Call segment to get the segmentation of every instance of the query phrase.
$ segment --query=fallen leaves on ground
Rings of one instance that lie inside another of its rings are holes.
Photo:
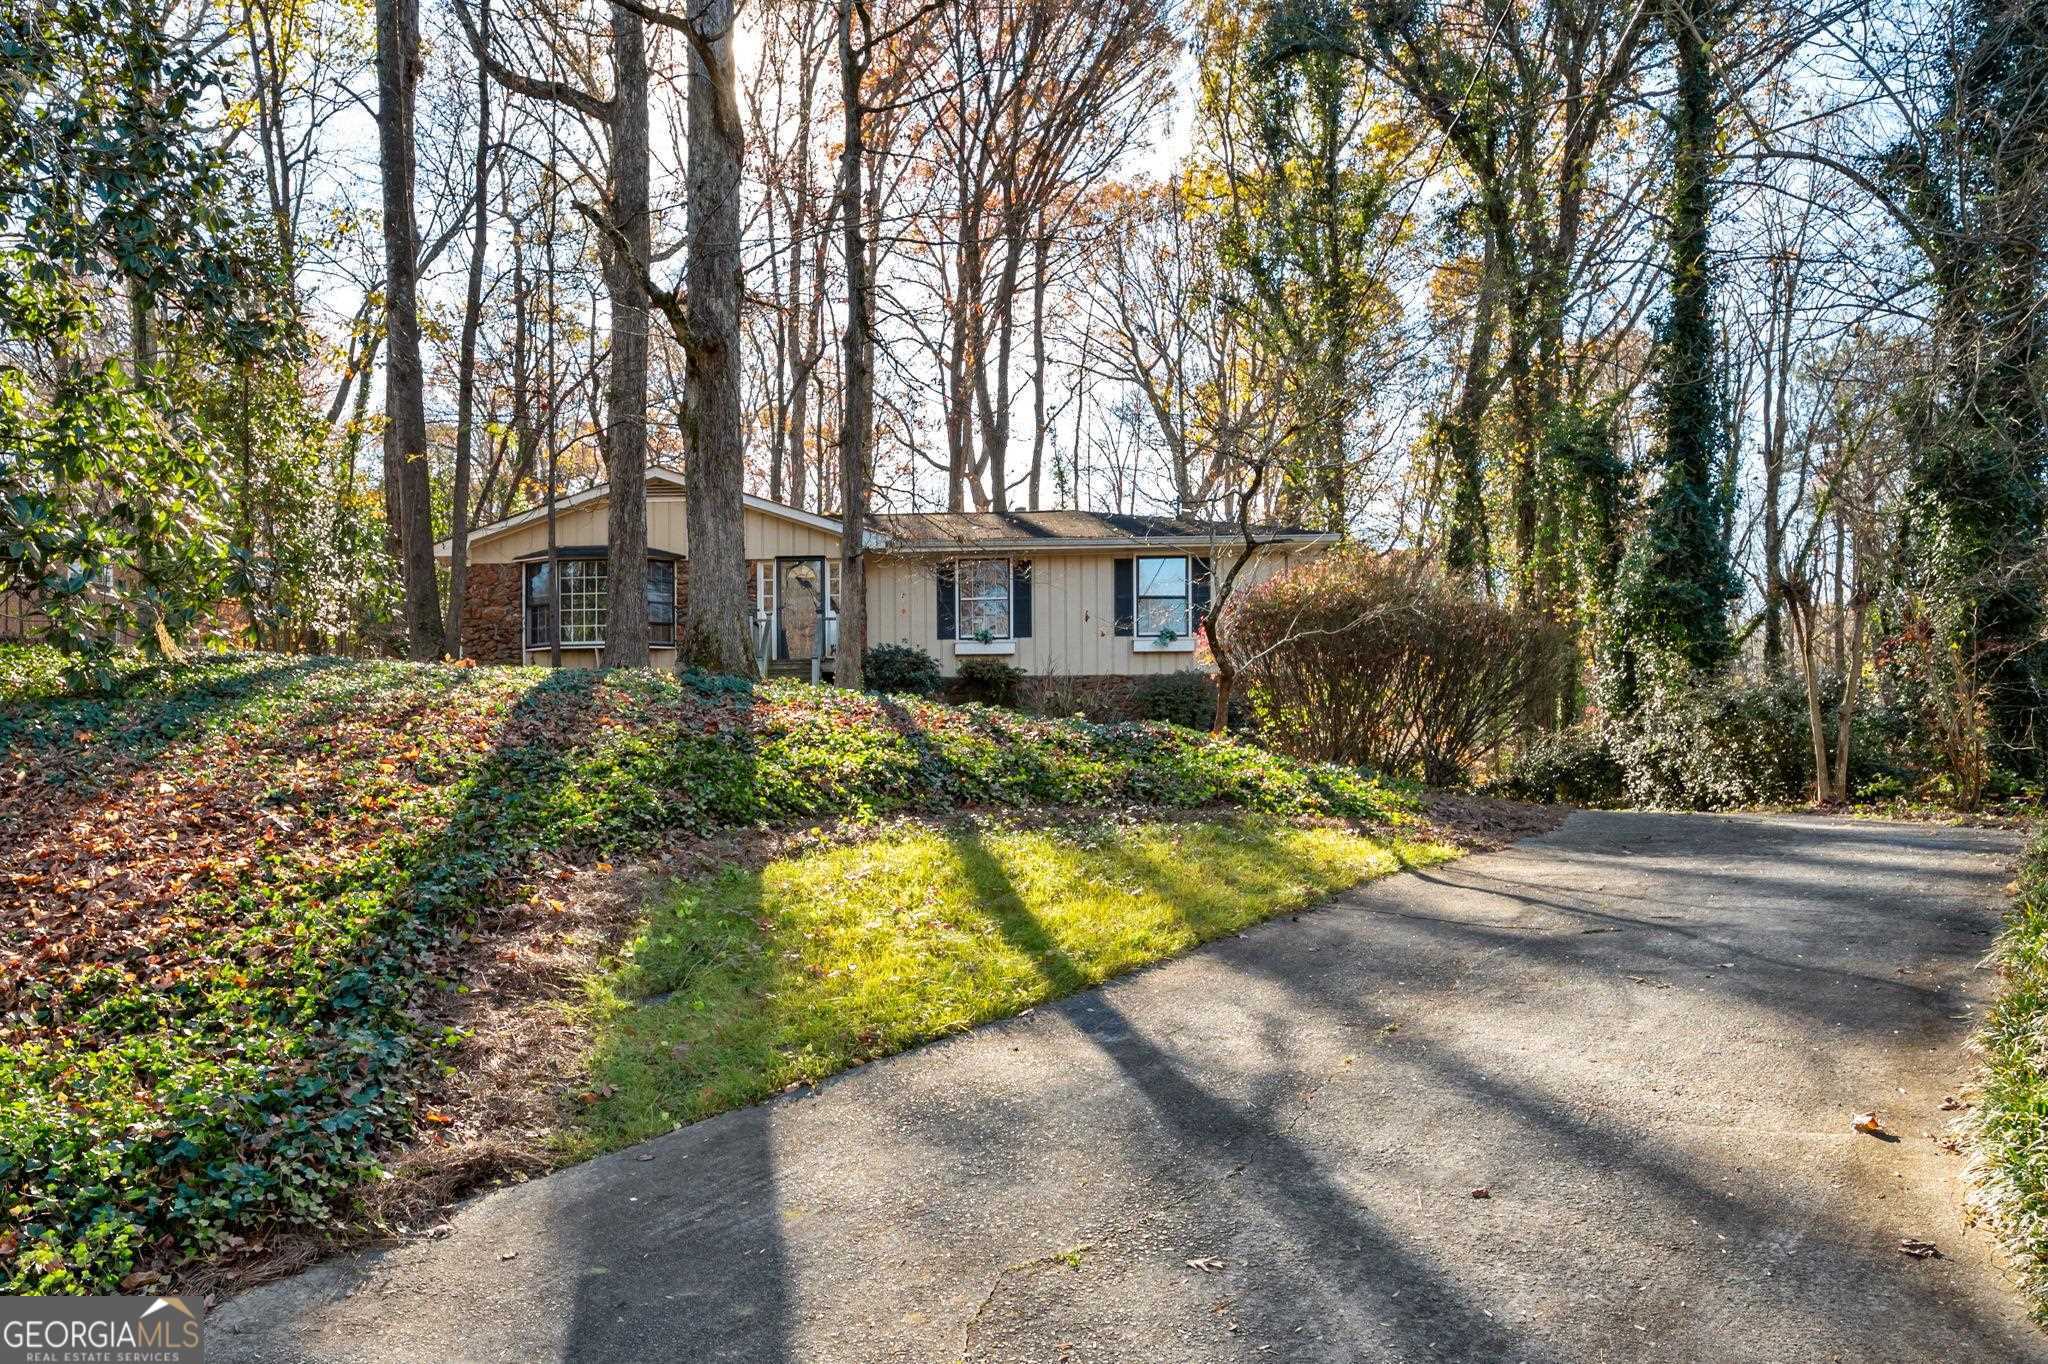
[[[1097,725],[803,687],[748,687],[636,670],[575,673],[243,654],[138,671],[105,696],[0,693],[0,857],[0,1135],[0,1263],[0,1285],[18,1293],[105,1290],[134,1270],[171,1272],[226,1244],[231,1228],[329,1224],[398,1141],[422,1127],[457,1137],[476,1120],[468,1107],[424,1104],[416,1086],[463,1038],[434,1024],[427,1002],[461,982],[506,904],[544,900],[538,885],[570,883],[576,867],[647,851],[667,832],[969,806],[1230,805],[1297,816],[1374,819],[1409,804],[1355,770],[1295,763],[1250,746],[1160,724]]]

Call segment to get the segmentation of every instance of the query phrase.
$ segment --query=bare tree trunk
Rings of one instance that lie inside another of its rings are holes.
[[[1846,528],[1838,516],[1836,523],[1833,556],[1833,587],[1834,609],[1832,617],[1832,629],[1833,663],[1838,676],[1846,671],[1847,663],[1844,631],[1845,619],[1845,560]]]
[[[1868,605],[1859,590],[1852,601],[1848,666],[1843,679],[1837,725],[1834,788],[1837,799],[1846,799],[1849,795],[1849,775],[1853,720],[1859,700],[1860,680]]]
[[[416,82],[421,67],[417,0],[376,0],[378,109],[387,309],[385,474],[396,498],[387,493],[387,508],[395,503],[409,656],[416,660],[438,659],[443,652],[442,622],[432,540],[423,375],[417,307],[418,248],[414,204]]]
[[[1033,439],[1028,491],[1028,508],[1034,511],[1041,509],[1044,454],[1047,441],[1046,391],[1047,365],[1044,320],[1044,309],[1048,279],[1048,241],[1041,214],[1040,230],[1034,244],[1033,297]]]
[[[556,345],[557,313],[557,265],[555,247],[559,208],[551,190],[545,239],[546,297],[545,371],[546,375],[546,415],[544,428],[545,496],[547,535],[547,600],[549,627],[549,668],[561,668],[560,562],[558,553],[557,500],[559,450],[557,424],[557,402],[560,391]],[[522,611],[525,604],[522,582]]]
[[[1785,605],[1792,624],[1808,705],[1809,736],[1814,758],[1814,801],[1820,805],[1832,804],[1836,796],[1831,787],[1826,728],[1821,700],[1818,671],[1819,661],[1815,637],[1815,602],[1811,584],[1803,578],[1786,580]]]
[[[1785,588],[1783,558],[1785,520],[1781,507],[1790,419],[1789,396],[1793,368],[1792,321],[1798,286],[1794,267],[1774,264],[1772,295],[1775,314],[1771,345],[1767,348],[1763,398],[1766,414],[1763,436],[1764,482],[1763,531],[1766,568],[1763,653],[1766,666],[1775,671],[1783,664],[1782,611]]]
[[[995,291],[993,327],[996,340],[993,360],[988,356],[986,333],[982,335],[981,353],[975,367],[975,390],[982,448],[975,469],[987,471],[986,495],[989,508],[997,512],[1009,511],[1007,461],[1011,420],[1010,363],[1015,327],[1015,300],[1022,262],[1022,229],[1012,208],[1005,208],[1003,237],[1004,259]]]
[[[477,135],[474,163],[474,226],[468,270],[464,317],[459,350],[455,463],[451,503],[451,551],[445,636],[450,654],[463,656],[463,614],[466,591],[474,430],[476,351],[481,318],[484,265],[488,241],[490,152],[489,77],[486,64],[479,58],[477,77]],[[490,0],[480,0],[480,27],[487,43],[490,31]]]
[[[514,230],[512,263],[514,312],[512,343],[512,431],[513,453],[506,476],[502,502],[497,504],[500,516],[506,513],[517,499],[521,485],[536,472],[541,442],[534,412],[534,368],[529,339],[533,325],[533,310],[526,274],[526,238],[523,231]],[[487,499],[483,506],[495,505]]]
[[[795,382],[788,406],[788,442],[789,461],[787,484],[789,505],[804,508],[807,487],[806,468],[806,451],[809,439],[810,407],[810,383],[808,369]]]
[[[743,146],[732,45],[732,7],[728,0],[716,0],[690,18],[689,153],[686,367],[688,457],[685,470],[690,585],[677,662],[718,673],[742,675],[753,668],[744,614],[746,600],[743,513],[744,454],[740,430],[739,311],[741,276],[739,189]]]
[[[1212,653],[1216,667],[1216,682],[1217,692],[1215,708],[1212,716],[1211,731],[1220,734],[1227,731],[1230,706],[1236,692],[1237,674],[1234,659],[1227,649],[1217,650],[1212,646],[1217,634],[1211,629]]]
[[[863,140],[865,111],[862,87],[867,64],[867,48],[855,46],[853,31],[854,0],[839,0],[838,35],[844,131],[839,187],[848,314],[842,343],[845,371],[844,408],[839,435],[841,499],[841,597],[836,681],[842,686],[859,691],[864,685],[864,654],[867,642],[864,542],[867,500],[867,449],[872,421],[873,383],[871,319],[872,294],[862,197],[864,174]]]
[[[1491,597],[1491,557],[1484,501],[1483,475],[1483,424],[1494,386],[1491,357],[1495,326],[1495,301],[1499,290],[1493,239],[1490,233],[1485,237],[1470,338],[1456,406],[1446,435],[1455,477],[1445,559],[1452,570],[1473,573]]]
[[[610,299],[610,352],[606,392],[605,454],[609,487],[607,539],[609,552],[605,662],[615,666],[642,667],[648,664],[646,463],[647,445],[649,300],[645,280],[652,253],[648,83],[645,25],[638,13],[613,5],[615,90],[612,101],[612,180],[607,215],[618,238],[604,257],[606,286]]]
[[[978,223],[970,223],[964,179],[960,195],[961,250],[947,375],[946,431],[948,446],[947,511],[965,511],[971,444],[970,367],[973,350],[969,341],[969,328],[978,325],[979,309],[968,290],[979,290]]]

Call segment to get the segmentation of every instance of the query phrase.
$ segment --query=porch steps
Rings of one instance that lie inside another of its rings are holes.
[[[767,675],[771,678],[793,678],[807,682],[811,676],[811,661],[807,659],[799,660],[775,660],[768,664]],[[823,674],[828,681],[832,675],[829,662]]]

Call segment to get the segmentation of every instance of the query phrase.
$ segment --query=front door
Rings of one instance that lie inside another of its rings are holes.
[[[821,625],[824,585],[824,560],[818,557],[778,559],[776,566],[777,658],[784,660],[808,660],[818,655],[818,635]]]

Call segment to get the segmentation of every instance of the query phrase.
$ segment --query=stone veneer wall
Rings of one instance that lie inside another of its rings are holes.
[[[522,606],[523,567],[515,563],[472,563],[468,569],[463,629],[466,656],[478,662],[516,664],[522,662],[523,623]]]
[[[520,664],[523,660],[523,600],[524,565],[516,563],[472,563],[469,568],[464,618],[465,652],[469,658],[482,663]],[[678,639],[687,599],[688,561],[676,561],[676,612]]]

